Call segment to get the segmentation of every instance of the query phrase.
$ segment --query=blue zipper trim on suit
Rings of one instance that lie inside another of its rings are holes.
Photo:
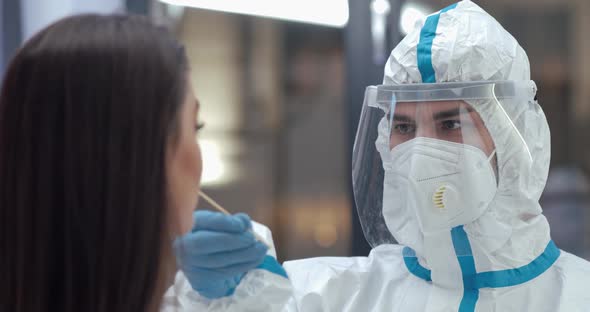
[[[475,264],[469,240],[463,226],[457,226],[451,230],[451,236],[456,256],[461,268],[464,293],[459,308],[458,312],[470,312],[475,311],[475,306],[479,296],[479,290],[476,286],[475,280],[477,272],[476,271]]]
[[[451,233],[456,254],[462,271],[463,277],[464,295],[459,310],[461,312],[470,311],[474,311],[478,296],[478,290],[484,288],[497,288],[515,286],[530,281],[542,274],[556,262],[560,255],[560,251],[553,241],[549,241],[543,253],[528,264],[518,268],[496,271],[490,271],[477,273],[471,265],[473,260],[470,244],[462,225],[451,230]],[[406,267],[410,273],[428,282],[432,282],[431,275],[431,271],[419,264],[415,252],[410,247],[404,247],[403,252],[404,260]]]

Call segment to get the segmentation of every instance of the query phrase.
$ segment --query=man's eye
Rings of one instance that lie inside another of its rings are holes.
[[[444,131],[445,130],[457,130],[461,128],[461,121],[459,120],[444,120],[441,125]]]
[[[394,127],[394,129],[395,133],[402,134],[406,134],[413,133],[415,130],[415,125],[408,123],[403,123],[401,124],[396,124]]]

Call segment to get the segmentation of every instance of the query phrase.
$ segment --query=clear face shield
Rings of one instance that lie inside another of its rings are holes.
[[[449,231],[458,226],[472,222],[480,216],[494,198],[498,184],[497,161],[494,142],[481,115],[504,114],[507,126],[512,123],[501,105],[506,101],[526,101],[535,85],[532,81],[521,82],[503,81],[495,82],[479,82],[369,86],[366,90],[365,98],[353,151],[353,187],[357,209],[366,239],[373,247],[395,242],[394,237],[415,238],[425,235],[438,235],[442,231]],[[402,243],[412,245],[411,239]]]

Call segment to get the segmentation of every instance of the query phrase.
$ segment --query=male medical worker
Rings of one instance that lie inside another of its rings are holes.
[[[178,254],[182,270],[166,297],[168,306],[188,311],[449,311],[521,312],[526,311],[590,311],[590,263],[560,249],[551,241],[549,225],[538,202],[546,181],[550,160],[550,133],[544,114],[535,99],[536,87],[530,79],[530,66],[525,52],[513,37],[493,18],[471,1],[462,1],[430,16],[403,39],[393,51],[386,65],[383,85],[367,87],[353,154],[353,183],[358,212],[366,238],[373,247],[369,257],[314,258],[285,262],[283,271],[271,256],[263,257],[266,249],[258,245],[249,232],[250,222],[245,216],[223,217],[225,221],[207,222],[207,216],[200,222],[197,213],[195,230],[179,240],[180,244],[197,253]],[[245,254],[254,253],[258,247],[258,260],[244,264]],[[208,245],[219,246],[224,257],[209,251]],[[211,295],[207,287],[216,287],[220,290]],[[218,261],[216,266],[211,267],[210,259]]]

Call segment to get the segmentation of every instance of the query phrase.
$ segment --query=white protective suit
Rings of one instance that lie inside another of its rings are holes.
[[[487,206],[471,220],[445,235],[434,236],[423,234],[413,211],[385,207],[383,214],[387,228],[399,244],[378,242],[368,257],[336,257],[303,259],[283,263],[291,281],[263,270],[254,270],[247,274],[232,296],[213,300],[206,299],[193,292],[182,274],[177,276],[175,285],[166,294],[163,311],[299,311],[303,312],[328,311],[485,311],[489,312],[558,311],[590,311],[590,292],[584,288],[590,285],[590,263],[557,248],[551,241],[549,225],[538,202],[546,182],[550,159],[550,134],[544,114],[534,99],[534,91],[525,102],[502,106],[487,105],[485,101],[469,102],[482,118],[494,142],[497,159],[497,188]],[[384,85],[397,85],[427,82],[512,81],[529,81],[530,77],[528,58],[516,40],[482,9],[470,1],[461,2],[434,14],[408,34],[392,52],[385,68]],[[418,64],[424,49],[418,49],[429,33],[433,35],[426,57],[432,64],[430,73]],[[381,132],[375,146],[383,157],[385,141]],[[258,225],[255,229],[271,240],[269,231]],[[456,239],[469,251],[458,255]],[[383,204],[395,201],[384,189]]]

